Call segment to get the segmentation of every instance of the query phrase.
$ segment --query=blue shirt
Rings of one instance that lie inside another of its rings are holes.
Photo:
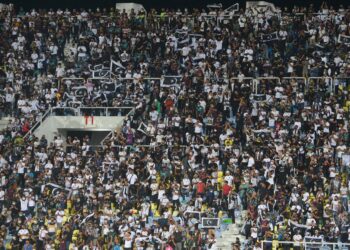
[[[33,250],[33,246],[30,244],[26,244],[23,246],[23,250]]]

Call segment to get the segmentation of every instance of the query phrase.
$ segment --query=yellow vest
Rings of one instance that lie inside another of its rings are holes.
[[[218,181],[218,185],[219,183],[221,187],[222,185],[224,180],[223,175],[223,171],[218,171],[218,175],[217,179]]]
[[[276,240],[273,240],[272,243],[272,249],[275,250],[278,248],[279,243],[278,242],[280,241]]]

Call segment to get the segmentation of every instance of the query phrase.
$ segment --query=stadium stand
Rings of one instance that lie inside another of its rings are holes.
[[[198,249],[348,249],[350,238],[349,166],[350,162],[349,108],[350,72],[350,8],[341,7],[337,10],[324,4],[318,11],[313,6],[282,10],[266,2],[262,6],[250,2],[244,9],[235,4],[226,9],[219,5],[210,5],[207,10],[179,10],[119,11],[115,9],[79,10],[32,10],[27,13],[10,8],[0,8],[0,113],[2,130],[0,136],[0,249],[46,250],[131,249],[191,250]],[[62,116],[70,116],[87,109],[86,116],[124,116],[123,124],[110,134],[98,145],[92,145],[89,136],[70,138],[55,136],[51,142],[44,136],[38,138],[35,133],[50,109]],[[129,106],[133,112],[120,111]],[[107,110],[120,106],[119,111]]]

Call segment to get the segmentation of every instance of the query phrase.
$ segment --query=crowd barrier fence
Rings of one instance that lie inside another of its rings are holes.
[[[261,249],[265,250],[272,249],[279,249],[279,246],[283,248],[284,250],[283,246],[288,247],[286,246],[290,246],[294,249],[295,247],[299,249],[310,250],[316,250],[314,249],[323,250],[346,250],[350,248],[350,244],[348,243],[335,242],[315,241],[299,241],[301,242],[293,241],[274,241],[265,240],[261,241]]]
[[[303,82],[304,88],[304,92],[305,92],[307,84],[307,78],[305,77],[283,77],[282,79],[281,77],[281,82],[283,82],[285,80],[294,80],[298,82],[300,80],[304,81]]]
[[[333,82],[333,78],[331,77],[308,77],[307,80],[307,88],[309,91],[311,81],[316,81],[316,90],[319,90],[320,84],[319,80],[320,81],[326,81],[324,82],[328,85],[329,82],[328,91],[328,92],[333,93],[334,91]]]

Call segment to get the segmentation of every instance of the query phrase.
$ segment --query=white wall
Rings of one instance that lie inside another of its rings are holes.
[[[44,121],[34,132],[35,136],[41,138],[42,135],[45,135],[49,143],[53,141],[54,137],[58,135],[58,129],[74,129],[94,131],[103,130],[108,130],[112,131],[119,127],[121,127],[123,123],[124,117],[120,116],[111,116],[107,117],[103,116],[99,117],[94,117],[94,125],[91,124],[91,119],[88,119],[89,125],[84,124],[86,121],[84,116],[51,116],[44,120]]]

